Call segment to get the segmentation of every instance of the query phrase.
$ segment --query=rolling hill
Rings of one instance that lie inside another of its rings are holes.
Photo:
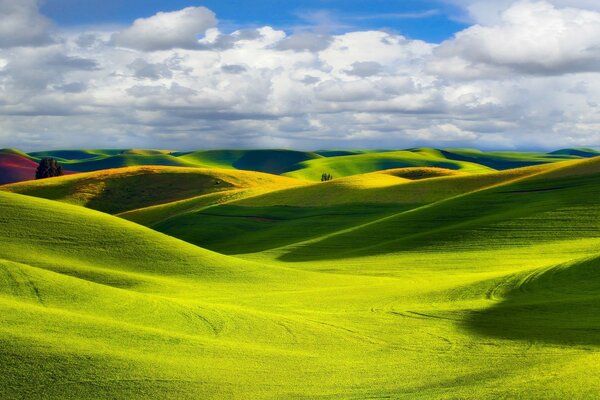
[[[600,157],[587,159],[569,154],[573,159],[499,171],[484,168],[477,173],[454,168],[415,167],[365,172],[318,184],[276,175],[217,168],[132,167],[2,186],[24,194],[0,191],[0,331],[0,398],[154,398],[203,399],[240,398],[404,399],[594,398],[600,389],[596,374],[600,373],[600,275]],[[439,151],[415,150],[415,157],[436,158]],[[121,218],[67,202],[120,212]],[[87,201],[76,200],[83,193],[93,194]],[[81,190],[87,183],[102,190]],[[308,163],[347,155],[311,159]],[[153,227],[143,227],[124,218]]]
[[[284,188],[301,185],[301,181],[264,173],[231,170],[153,166],[143,166],[112,169],[61,177],[24,182],[3,186],[1,190],[86,206],[89,208],[114,214],[219,192],[227,192],[237,189],[245,189],[253,187],[260,187],[262,191],[271,188]]]
[[[33,179],[28,169],[42,157],[53,157],[63,164],[64,169],[75,172],[89,172],[113,168],[119,168],[135,166],[169,166],[234,169],[269,173],[316,181],[320,180],[322,173],[328,173],[337,178],[389,169],[416,167],[429,167],[446,169],[468,173],[484,173],[496,170],[503,170],[596,156],[598,152],[592,149],[564,149],[549,153],[519,152],[485,152],[469,149],[448,149],[415,148],[404,150],[324,150],[313,152],[269,149],[247,150],[207,150],[188,152],[154,149],[113,149],[57,150],[26,153],[10,149],[3,151],[11,157],[0,153],[0,157],[6,158],[5,164],[0,164],[0,180],[5,183]]]
[[[3,184],[28,180],[35,178],[35,173],[38,163],[29,158],[26,154],[12,149],[2,149],[0,152],[0,184]]]
[[[232,253],[254,247],[255,253],[236,258],[215,253],[116,217],[74,205],[0,191],[0,362],[5,373],[0,376],[1,398],[324,398],[590,398],[600,389],[596,377],[600,358],[596,331],[600,329],[598,276],[600,239],[597,201],[600,161],[593,159],[485,174],[444,174],[437,170],[388,171],[358,175],[329,182],[284,188],[277,176],[263,193],[235,170],[217,171],[231,174],[230,188],[151,207],[182,207],[176,213],[216,202],[203,197],[256,189],[257,193],[205,209],[195,223],[209,227],[205,240]],[[123,180],[122,186],[141,189],[145,180],[133,185],[126,172],[136,171],[147,177],[181,169],[146,167],[50,179],[46,183],[92,178]],[[282,203],[286,198],[294,205],[312,197],[313,205],[292,206]],[[367,203],[372,190],[379,191],[380,203]],[[239,227],[241,208],[252,228]],[[194,181],[193,173],[186,170],[183,181]],[[270,224],[279,228],[255,229],[257,224]],[[317,204],[327,191],[332,193],[326,203]]]

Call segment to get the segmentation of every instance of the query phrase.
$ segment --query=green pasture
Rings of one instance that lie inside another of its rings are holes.
[[[388,171],[370,170],[369,164],[381,169],[399,168],[382,161],[383,152],[310,158],[299,162],[320,175],[323,161],[362,156],[366,161],[354,169],[327,163],[336,179],[321,183],[224,167],[216,162],[210,168],[136,167],[68,176],[0,187],[0,398],[5,399],[160,399],[588,399],[598,397],[600,384],[600,158],[574,159],[500,171],[469,161],[443,159],[439,150],[411,149],[412,167],[438,167],[463,172],[446,174],[436,170]],[[415,160],[439,158],[441,165],[414,164]],[[186,157],[164,153],[133,156]],[[193,154],[184,163],[200,163]],[[312,173],[299,175],[312,180]]]

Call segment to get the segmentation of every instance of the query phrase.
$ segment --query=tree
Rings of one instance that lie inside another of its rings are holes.
[[[321,177],[321,182],[329,181],[333,179],[332,175],[328,173],[323,173]]]
[[[43,158],[40,162],[36,170],[35,178],[40,179],[58,176],[63,176],[63,171],[62,167],[55,159],[51,158]]]

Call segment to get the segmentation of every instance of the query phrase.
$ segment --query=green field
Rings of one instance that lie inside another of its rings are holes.
[[[593,149],[568,149],[550,153],[489,152],[452,149],[411,149],[399,151],[351,151],[219,150],[184,153],[143,150],[77,150],[10,154],[33,158],[57,157],[68,170],[91,172],[0,186],[0,387],[1,399],[119,399],[123,398],[170,399],[591,399],[600,393],[600,158]],[[331,173],[335,179],[319,183],[322,172]]]

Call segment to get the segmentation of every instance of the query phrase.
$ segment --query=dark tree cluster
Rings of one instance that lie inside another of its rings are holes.
[[[35,179],[41,179],[58,176],[63,176],[63,171],[62,167],[55,159],[51,158],[43,158],[40,162],[36,170]]]
[[[327,173],[323,173],[321,177],[321,182],[329,181],[333,179],[333,176],[331,174]]]

